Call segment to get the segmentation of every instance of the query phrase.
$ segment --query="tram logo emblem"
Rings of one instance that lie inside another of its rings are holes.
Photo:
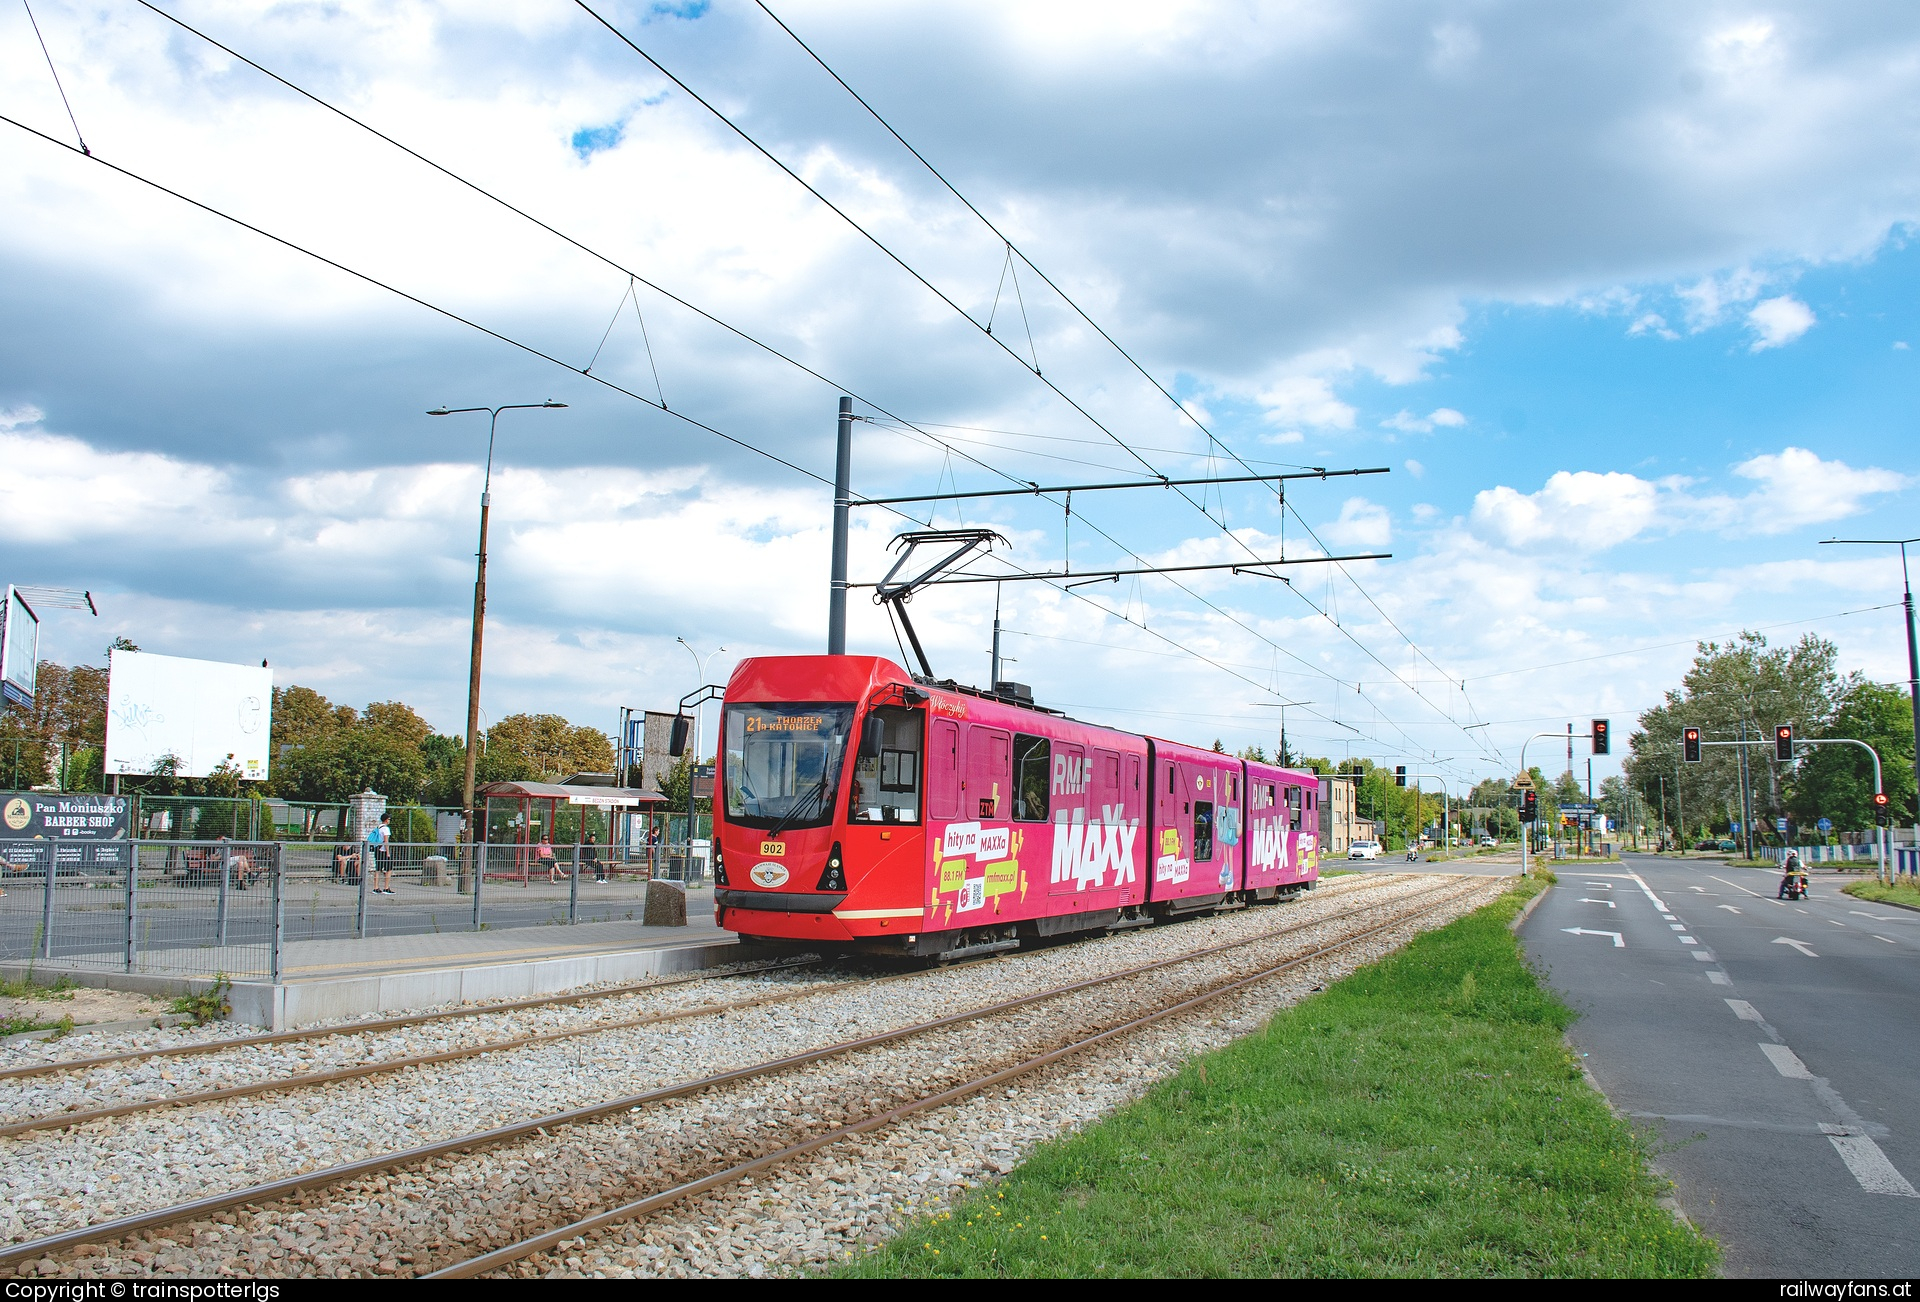
[[[789,876],[788,869],[782,864],[770,862],[762,862],[754,866],[749,873],[749,877],[755,884],[764,888],[775,888],[787,883]]]
[[[6,803],[3,816],[6,826],[11,830],[18,831],[26,827],[31,820],[32,812],[30,804],[24,799],[14,798]]]

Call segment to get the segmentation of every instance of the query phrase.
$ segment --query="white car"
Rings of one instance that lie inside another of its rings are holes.
[[[1495,838],[1491,836],[1482,836],[1478,844],[1483,847],[1497,847],[1497,842]]]
[[[1378,841],[1368,840],[1358,840],[1351,843],[1346,856],[1350,860],[1371,860],[1379,857],[1382,847]]]

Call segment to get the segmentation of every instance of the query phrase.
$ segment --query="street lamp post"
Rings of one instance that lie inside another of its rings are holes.
[[[715,657],[726,652],[727,648],[719,647],[703,659],[683,637],[676,637],[676,641],[686,648],[696,661],[697,671],[696,686],[703,685],[707,682],[705,665]],[[701,726],[703,707],[697,704],[694,708],[693,743],[694,762],[697,766],[701,745]]]
[[[1914,715],[1916,802],[1915,843],[1916,864],[1920,867],[1920,643],[1916,643],[1915,611],[1907,560],[1907,546],[1920,542],[1920,537],[1904,539],[1824,539],[1822,545],[1837,544],[1868,545],[1897,545],[1900,549],[1903,580],[1903,600],[1909,658],[1909,689]]]
[[[500,411],[516,409],[559,409],[568,405],[550,399],[538,404],[508,404],[496,407],[475,407],[452,409],[442,406],[426,413],[432,416],[485,412],[490,415],[490,426],[481,497],[476,577],[471,634],[469,689],[465,746],[462,807],[466,842],[470,856],[476,837],[474,810],[477,738],[485,606],[491,463]]]

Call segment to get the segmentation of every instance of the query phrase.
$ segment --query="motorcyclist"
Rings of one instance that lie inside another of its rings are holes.
[[[1786,899],[1790,890],[1797,890],[1799,896],[1804,897],[1807,893],[1807,875],[1795,851],[1789,851],[1784,866],[1784,870],[1776,898]]]

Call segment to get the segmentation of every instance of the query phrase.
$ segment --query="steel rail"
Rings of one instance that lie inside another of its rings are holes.
[[[921,1112],[930,1111],[1039,1070],[1104,1043],[1186,1011],[1435,912],[1481,889],[1478,882],[1465,890],[1367,930],[1176,1003],[941,1092],[811,1138],[778,1151],[597,1214],[494,1251],[420,1276],[426,1279],[469,1279],[591,1232],[650,1213],[679,1200],[735,1182],[754,1173]]]
[[[1401,900],[1376,901],[1333,917],[1302,921],[1253,936],[904,1027],[643,1092],[316,1170],[0,1247],[0,1268],[82,1244],[105,1241],[255,1203],[264,1203],[453,1154],[491,1147],[550,1129],[592,1121],[742,1081],[772,1075],[822,1060],[879,1046],[1221,953],[1277,938],[1311,927],[1328,925],[1354,913],[1393,905]],[[1441,885],[1413,898],[1450,889]]]
[[[145,1059],[201,1055],[238,1048],[383,1031],[431,1022],[483,1016],[542,1007],[575,1004],[668,988],[701,980],[720,980],[817,965],[821,959],[779,960],[723,972],[705,970],[652,981],[630,983],[603,989],[408,1015],[322,1028],[242,1036],[187,1045],[45,1062],[0,1071],[0,1080],[55,1074]]]

